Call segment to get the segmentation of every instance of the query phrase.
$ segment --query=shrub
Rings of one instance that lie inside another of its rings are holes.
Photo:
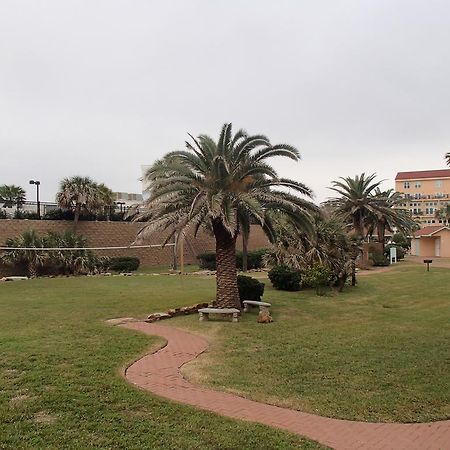
[[[405,250],[402,246],[398,245],[390,245],[385,247],[385,254],[388,259],[390,258],[390,248],[396,248],[397,250],[397,260],[403,260],[405,256]]]
[[[35,212],[30,211],[16,210],[14,213],[14,219],[24,219],[35,220],[39,219],[39,215]]]
[[[247,256],[247,269],[260,269],[264,266],[263,259],[264,255],[267,253],[267,249],[255,249],[257,250],[248,251]],[[238,250],[236,257],[237,267],[242,270],[243,266],[243,252]]]
[[[301,275],[299,271],[289,268],[285,266],[275,266],[269,271],[268,276],[274,287],[279,290],[294,291],[300,290]]]
[[[0,209],[0,219],[7,219],[8,217],[8,216],[5,210],[4,209]]]
[[[199,264],[200,268],[207,270],[216,270],[216,256],[214,252],[204,252],[206,253],[199,254],[197,257],[198,261],[199,259]]]
[[[379,251],[372,252],[374,253],[369,254],[369,259],[371,259],[373,263],[374,266],[389,266],[389,259],[383,253]]]
[[[46,212],[43,216],[43,220],[73,220],[74,218],[74,214],[72,211],[59,209],[54,209]]]
[[[140,264],[139,258],[135,257],[114,257],[109,259],[108,266],[110,270],[121,272],[125,272],[136,271]]]
[[[242,306],[244,300],[260,301],[264,293],[264,289],[265,285],[261,282],[254,278],[246,276],[238,275],[238,287],[240,300]]]
[[[324,295],[324,287],[330,286],[336,282],[336,277],[332,271],[326,267],[319,265],[315,265],[308,268],[302,275],[302,280],[303,286],[315,288],[317,295]]]

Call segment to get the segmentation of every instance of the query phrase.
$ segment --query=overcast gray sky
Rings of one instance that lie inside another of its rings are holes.
[[[226,120],[251,133],[266,133],[274,143],[287,142],[300,148],[303,160],[299,164],[273,161],[281,174],[310,184],[320,202],[332,193],[325,188],[336,178],[369,171],[389,180],[384,186],[391,187],[396,171],[444,168],[443,154],[450,150],[450,4],[449,0],[246,0],[159,0],[0,0],[0,184],[19,184],[28,189],[29,178],[41,179],[44,200],[53,200],[60,178],[77,174],[88,175],[117,191],[140,192],[140,164],[149,164],[170,150],[182,148],[187,132],[216,136]]]

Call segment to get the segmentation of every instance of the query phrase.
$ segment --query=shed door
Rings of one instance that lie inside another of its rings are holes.
[[[414,239],[415,245],[415,254],[416,256],[420,256],[420,239]]]
[[[435,239],[435,256],[439,257],[440,255],[440,246],[441,242],[440,237],[439,237]]]

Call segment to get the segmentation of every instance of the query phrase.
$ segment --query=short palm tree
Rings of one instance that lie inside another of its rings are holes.
[[[6,250],[1,257],[2,260],[7,263],[12,264],[24,263],[27,267],[29,277],[33,278],[37,277],[39,268],[43,265],[48,258],[48,254],[45,250],[45,244],[44,239],[37,234],[34,230],[29,230],[14,238],[7,239],[6,244],[7,247],[12,247],[12,250]],[[43,250],[30,250],[35,248]]]
[[[98,200],[99,200],[98,204],[99,212],[105,212],[109,221],[110,211],[111,213],[111,208],[114,204],[114,192],[103,183],[99,183],[97,186]]]
[[[444,225],[448,226],[450,222],[450,204],[447,204],[446,206],[436,211],[435,216],[438,220],[441,220]]]
[[[417,226],[417,222],[412,217],[411,213],[407,210],[400,207],[404,200],[401,194],[391,189],[382,192],[379,188],[376,188],[372,198],[373,202],[373,207],[367,220],[370,228],[377,230],[378,242],[382,244],[384,252],[385,238],[385,234],[387,230],[393,232],[395,229],[405,235],[409,235]]]
[[[22,187],[14,185],[0,185],[0,202],[3,203],[3,207],[12,208],[10,207],[16,206],[17,210],[25,203],[26,196],[26,192]]]
[[[195,235],[201,227],[209,228],[215,236],[217,269],[216,280],[217,287],[215,305],[222,308],[231,307],[240,308],[237,284],[236,261],[236,239],[241,231],[242,215],[260,224],[270,239],[274,240],[275,232],[271,218],[271,210],[282,214],[298,227],[311,228],[310,212],[317,209],[308,199],[312,194],[310,189],[302,183],[280,177],[268,163],[269,158],[279,156],[298,161],[300,156],[296,148],[286,144],[272,145],[267,137],[260,135],[249,135],[241,129],[233,136],[231,123],[223,125],[218,142],[203,134],[196,139],[191,136],[192,142],[186,142],[186,151],[171,152],[151,166],[144,177],[149,183],[149,199],[142,205],[143,209],[134,220],[146,220],[147,224],[141,233],[149,233],[156,229],[170,230],[166,242],[175,234],[192,229]],[[302,197],[287,192],[282,188],[289,188]]]
[[[60,186],[60,190],[57,195],[56,199],[59,206],[64,209],[72,210],[74,213],[74,231],[76,231],[80,215],[84,213],[96,213],[102,210],[104,206],[110,205],[112,200],[112,192],[103,184],[98,184],[88,177],[74,176],[72,177],[63,179]]]

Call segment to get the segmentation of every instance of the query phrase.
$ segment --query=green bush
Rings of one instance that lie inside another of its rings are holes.
[[[292,291],[296,291],[300,290],[301,282],[301,276],[299,271],[289,268],[285,266],[275,266],[269,271],[268,276],[274,288],[281,290]]]
[[[108,264],[109,269],[114,271],[121,272],[127,272],[136,271],[140,264],[139,258],[135,257],[113,257],[109,259]]]
[[[13,215],[14,219],[24,219],[35,220],[39,219],[39,215],[35,212],[30,211],[16,210]]]
[[[247,256],[247,269],[260,269],[264,266],[263,261],[263,256],[267,253],[267,249],[258,249],[254,250],[248,251]],[[243,252],[238,250],[236,257],[237,266],[241,271],[243,267]]]
[[[308,287],[315,288],[317,295],[324,295],[324,288],[333,285],[336,281],[336,276],[331,270],[326,267],[319,265],[315,265],[310,267],[302,273],[302,283],[304,287]]]
[[[199,254],[197,257],[201,269],[210,270],[216,270],[216,256],[214,252],[204,252],[206,253]]]
[[[385,254],[388,259],[390,258],[390,248],[396,248],[397,250],[397,260],[403,260],[405,256],[405,250],[402,246],[398,245],[390,245],[385,247]]]
[[[263,296],[264,292],[265,284],[256,279],[248,276],[239,275],[237,280],[238,282],[239,298],[240,296],[241,305],[243,305],[243,301],[246,300],[261,301],[261,297]]]
[[[8,216],[5,210],[4,209],[0,209],[0,219],[7,219],[8,217]]]
[[[380,251],[375,251],[369,254],[369,259],[371,259],[373,263],[374,266],[389,266],[389,259]]]
[[[247,252],[247,269],[259,269],[263,267],[263,257],[267,251],[267,249],[258,249]],[[207,270],[216,270],[216,256],[214,252],[207,252],[198,255],[197,258],[199,260],[199,264],[200,268]],[[239,250],[236,254],[236,263],[237,269],[242,270],[243,266],[243,252]]]

